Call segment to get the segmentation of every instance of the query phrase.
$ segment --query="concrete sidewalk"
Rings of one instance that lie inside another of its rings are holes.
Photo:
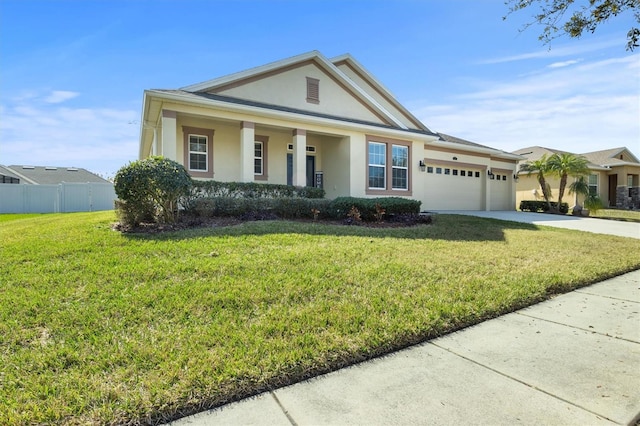
[[[434,213],[468,215],[540,225],[562,228],[577,230],[594,233],[620,236],[640,239],[640,223],[634,222],[630,222],[584,217],[515,211],[438,211]]]
[[[173,422],[174,426],[199,425],[342,425],[347,424],[390,425],[424,424],[437,425],[478,424],[484,425],[539,424],[584,425],[629,424],[640,416],[640,270],[551,299],[530,307],[380,358]]]

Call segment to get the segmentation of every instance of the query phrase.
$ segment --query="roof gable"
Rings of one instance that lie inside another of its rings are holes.
[[[21,183],[30,184],[59,184],[63,182],[68,183],[110,183],[108,181],[99,176],[94,174],[83,168],[65,167],[34,166],[18,165],[11,165],[4,168],[11,171],[21,179]]]
[[[597,151],[581,154],[591,162],[602,166],[609,165],[613,165],[623,163],[640,163],[636,157],[625,147],[619,147],[606,150]]]
[[[429,131],[423,126],[407,126],[408,119],[395,111],[391,111],[372,96],[371,91],[359,86],[332,63],[317,51],[313,51],[304,54],[201,83],[184,87],[180,89],[188,92],[216,94],[266,104],[272,104],[292,109],[305,110],[315,113],[337,115],[345,118],[373,122],[406,130],[410,128]],[[306,77],[314,78],[319,80],[320,99],[318,103],[307,102],[306,96],[307,92]]]
[[[393,94],[388,89],[349,54],[344,54],[331,59],[331,62],[354,82],[378,102],[401,119],[404,124],[411,128],[429,131],[429,129],[412,114],[401,104],[397,100]]]

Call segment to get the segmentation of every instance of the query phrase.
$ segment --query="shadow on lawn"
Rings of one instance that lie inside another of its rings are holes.
[[[530,224],[469,216],[441,214],[436,214],[432,224],[427,225],[381,227],[362,225],[346,225],[334,222],[313,221],[277,220],[250,221],[230,223],[222,226],[214,223],[179,229],[164,229],[148,230],[141,232],[128,232],[122,234],[126,237],[133,239],[168,241],[177,241],[195,238],[282,234],[296,234],[376,238],[422,239],[456,241],[505,241],[504,230],[509,229],[538,230],[538,226]]]

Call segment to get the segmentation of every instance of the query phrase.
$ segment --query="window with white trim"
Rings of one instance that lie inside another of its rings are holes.
[[[409,151],[407,146],[397,145],[392,145],[392,189],[408,190],[408,163]]]
[[[207,137],[203,135],[199,135],[189,134],[189,170],[204,172],[208,172],[208,148]]]
[[[368,169],[369,167],[368,180],[368,187],[371,189],[386,189],[386,144],[377,142],[369,142]]]
[[[259,176],[263,175],[263,168],[264,164],[263,151],[264,147],[262,142],[258,141],[254,141],[254,174]]]
[[[597,195],[598,193],[598,175],[596,174],[590,174],[588,178],[589,193],[592,195]]]
[[[367,193],[372,194],[381,194],[390,195],[394,194],[405,195],[410,195],[411,187],[411,173],[410,169],[411,159],[411,142],[407,141],[399,140],[367,135]]]

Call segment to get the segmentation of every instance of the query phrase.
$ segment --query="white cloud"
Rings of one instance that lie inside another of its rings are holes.
[[[553,64],[548,65],[548,68],[560,68],[570,66],[578,63],[582,61],[580,60],[569,60],[567,61],[557,62],[551,63]]]
[[[621,146],[626,146],[637,154],[640,144],[640,82],[638,70],[640,66],[639,54],[599,61],[583,62],[576,66],[549,68],[542,72],[506,81],[482,81],[483,89],[468,92],[457,97],[447,104],[428,105],[416,110],[416,114],[432,129],[508,151],[538,145],[580,153]]]
[[[40,104],[36,102],[27,104],[15,103],[0,105],[0,164],[23,164],[82,167],[106,175],[112,175],[122,166],[137,158],[139,130],[139,126],[128,124],[138,119],[139,112],[133,109],[85,108],[73,108],[63,107],[57,104]]]
[[[541,59],[559,57],[573,56],[605,49],[621,45],[618,38],[612,38],[598,42],[591,42],[583,44],[574,43],[550,47],[546,50],[538,50],[523,54],[495,58],[491,58],[478,62],[481,64],[498,64],[512,62],[535,59]]]
[[[61,103],[73,98],[77,97],[80,93],[69,91],[52,91],[48,96],[43,99],[45,102],[53,104]]]

